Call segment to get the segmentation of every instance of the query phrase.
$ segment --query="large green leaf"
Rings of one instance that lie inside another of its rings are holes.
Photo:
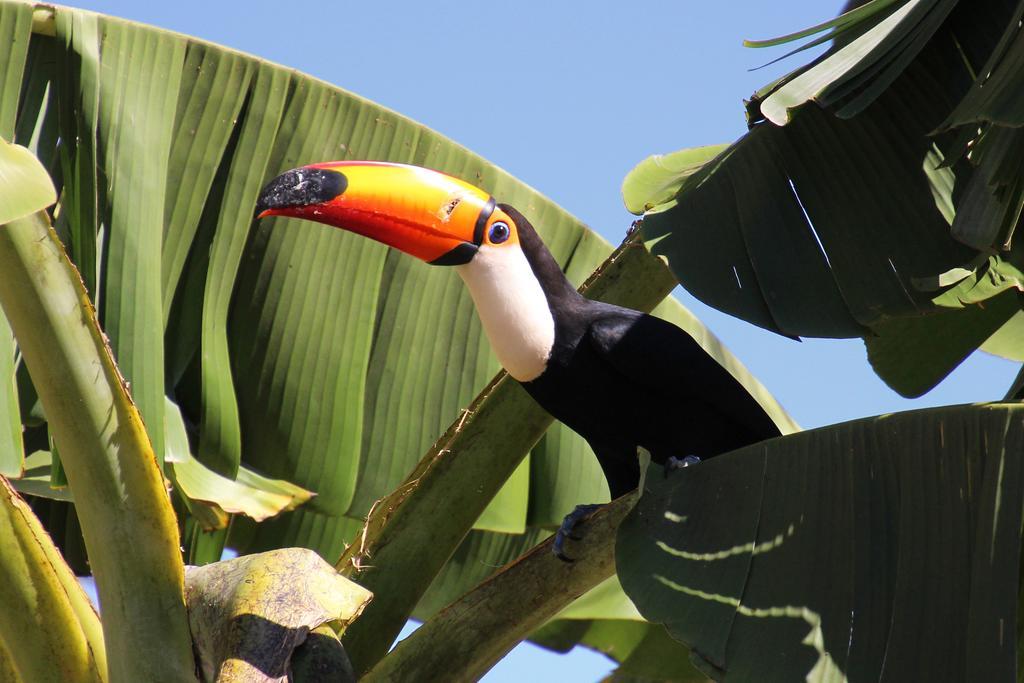
[[[44,35],[33,36],[31,49],[56,52],[59,69],[27,69],[22,75],[26,92],[49,92],[60,105],[65,185],[60,212],[88,288],[92,291],[144,414],[152,414],[153,396],[170,389],[180,394],[188,416],[199,420],[199,459],[232,477],[242,459],[243,431],[247,461],[275,474],[316,484],[319,507],[334,515],[350,511],[357,516],[405,475],[433,438],[496,370],[468,299],[448,275],[394,257],[382,283],[386,249],[327,230],[317,234],[267,226],[250,241],[251,207],[264,180],[282,168],[314,159],[356,156],[428,163],[463,175],[555,220],[547,231],[565,261],[585,233],[578,223],[533,192],[471,154],[410,121],[314,79],[215,46],[93,14],[57,8]],[[263,309],[274,333],[264,341],[239,322],[263,300],[246,292],[247,275],[272,267],[283,239],[282,272],[302,272],[294,300],[277,296]],[[31,23],[26,4],[3,4],[20,34],[6,44],[9,92],[17,94]],[[524,466],[505,505],[495,506],[491,528],[524,529],[529,469]],[[431,308],[454,325],[437,336],[419,327],[432,343],[386,332]],[[422,415],[403,390],[408,376],[423,380],[414,399],[433,391],[446,398]],[[398,378],[382,370],[406,343],[422,351]],[[165,378],[160,326],[146,317],[161,309],[168,325]],[[263,342],[283,339],[288,348],[278,358],[267,358]],[[440,354],[462,372],[423,371]],[[150,430],[160,452],[163,420],[150,416]],[[271,368],[272,401],[248,382],[265,382]],[[104,240],[106,256],[97,289],[96,256]],[[387,458],[363,459],[362,449],[392,452]],[[306,262],[287,262],[295,240]],[[230,322],[232,297],[240,290],[243,303]],[[426,300],[413,298],[427,278]],[[3,103],[13,113],[18,102],[8,96]],[[238,406],[236,381],[248,401]],[[237,276],[248,243],[245,269]],[[279,431],[289,432],[283,449]]]
[[[665,255],[682,285],[707,303],[761,326],[788,335],[845,337],[862,335],[867,325],[933,308],[931,292],[918,291],[913,282],[968,264],[976,253],[953,240],[921,170],[932,147],[926,136],[952,104],[944,94],[913,79],[923,75],[917,71],[901,80],[900,90],[885,94],[876,104],[852,120],[840,120],[816,108],[806,108],[784,129],[762,123],[688,183],[672,209],[645,217],[642,228],[655,253]],[[718,228],[710,232],[704,227],[713,222]]]
[[[617,556],[620,581],[646,618],[662,623],[720,673],[738,680],[801,680],[1011,680],[1015,669],[1018,574],[1024,481],[1024,407],[1017,403],[950,407],[870,418],[787,436],[742,449],[663,478],[651,477],[637,507],[620,528]]]
[[[642,222],[654,252],[665,255],[682,285],[709,304],[771,330],[791,336],[866,337],[875,370],[892,388],[911,396],[928,390],[1012,317],[1012,306],[984,304],[1007,287],[1006,265],[1020,260],[1015,252],[990,257],[993,249],[1007,250],[1024,206],[1024,171],[1019,130],[996,124],[1018,122],[1024,111],[1014,111],[1021,89],[1019,22],[1024,4],[985,0],[975,3],[928,0],[888,3],[876,0],[826,25],[852,28],[821,58],[759,91],[750,104],[754,129],[681,185],[675,196]],[[987,281],[1004,283],[1002,287],[976,286]]]

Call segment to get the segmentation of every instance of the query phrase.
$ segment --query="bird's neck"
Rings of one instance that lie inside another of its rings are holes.
[[[556,313],[568,309],[572,301],[580,296],[565,277],[557,263],[526,219],[509,207],[501,207],[515,219],[521,248],[506,248],[483,245],[469,263],[458,267],[458,271],[469,289],[484,329],[500,363],[517,381],[526,382],[535,379],[544,372],[555,343]]]
[[[515,209],[505,204],[500,207],[515,220],[522,251],[547,300],[553,309],[563,309],[571,307],[573,303],[583,298],[565,276],[563,271],[531,224]]]
[[[471,294],[484,330],[501,365],[518,381],[526,382],[534,379],[543,373],[554,344],[555,327],[554,318],[542,288],[521,251],[513,248],[506,249],[483,246],[478,251],[471,262],[457,267]]]

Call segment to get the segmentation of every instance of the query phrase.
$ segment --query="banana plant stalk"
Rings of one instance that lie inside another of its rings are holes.
[[[59,446],[71,489],[77,493],[76,505],[99,594],[111,681],[192,681],[195,671],[183,594],[183,570],[176,522],[146,429],[118,370],[77,270],[68,258],[44,211],[15,217],[0,228],[0,304],[8,318],[48,418],[52,436]],[[40,165],[35,172],[18,177],[4,188],[4,195],[17,196],[21,187],[48,180]],[[8,169],[11,156],[24,160],[25,149],[1,142],[0,168]]]

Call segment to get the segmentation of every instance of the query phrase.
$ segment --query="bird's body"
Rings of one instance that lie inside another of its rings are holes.
[[[634,310],[586,299],[570,284],[527,220],[511,207],[501,207],[515,219],[522,248],[545,294],[554,323],[554,342],[542,373],[522,385],[543,408],[583,437],[593,449],[604,471],[613,498],[634,489],[639,479],[637,447],[643,446],[657,463],[664,463],[668,458],[695,455],[703,459],[780,434],[777,427],[746,390],[687,333],[669,322]]]
[[[434,264],[454,266],[469,288],[482,323],[500,362],[543,408],[587,440],[599,460],[614,498],[635,488],[639,479],[637,446],[647,449],[657,463],[686,456],[709,457],[778,435],[780,430],[740,383],[680,327],[641,312],[585,299],[570,283],[528,220],[513,207],[497,204],[489,195],[453,177],[409,166],[374,163],[331,162],[289,171],[271,182],[260,196],[259,215],[297,216],[337,226],[381,241]]]
[[[728,407],[731,392],[715,385],[724,379],[717,376],[714,383],[697,383],[692,376],[685,385],[672,382],[679,370],[671,367],[671,360],[648,349],[641,350],[647,357],[632,358],[620,338],[652,332],[676,339],[671,359],[689,356],[694,361],[707,356],[691,337],[665,321],[632,310],[589,301],[578,308],[579,317],[559,325],[556,334],[556,353],[541,376],[523,386],[542,407],[587,440],[605,473],[613,499],[635,488],[639,479],[637,446],[647,449],[656,463],[664,464],[668,458],[695,455],[703,459],[780,434],[775,427],[760,421],[750,424]],[[709,394],[715,392],[723,399],[723,407],[709,402]]]

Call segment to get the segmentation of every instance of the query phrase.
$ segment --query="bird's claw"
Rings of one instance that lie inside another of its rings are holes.
[[[695,465],[701,462],[701,460],[698,456],[692,455],[688,455],[680,459],[674,456],[669,456],[665,462],[664,467],[664,476],[667,478],[672,471],[690,466]]]
[[[578,523],[603,505],[597,504],[576,505],[574,510],[565,517],[555,535],[552,550],[556,557],[565,562],[575,562],[565,552],[564,544],[567,538],[576,541],[582,540],[583,536],[575,533]]]

